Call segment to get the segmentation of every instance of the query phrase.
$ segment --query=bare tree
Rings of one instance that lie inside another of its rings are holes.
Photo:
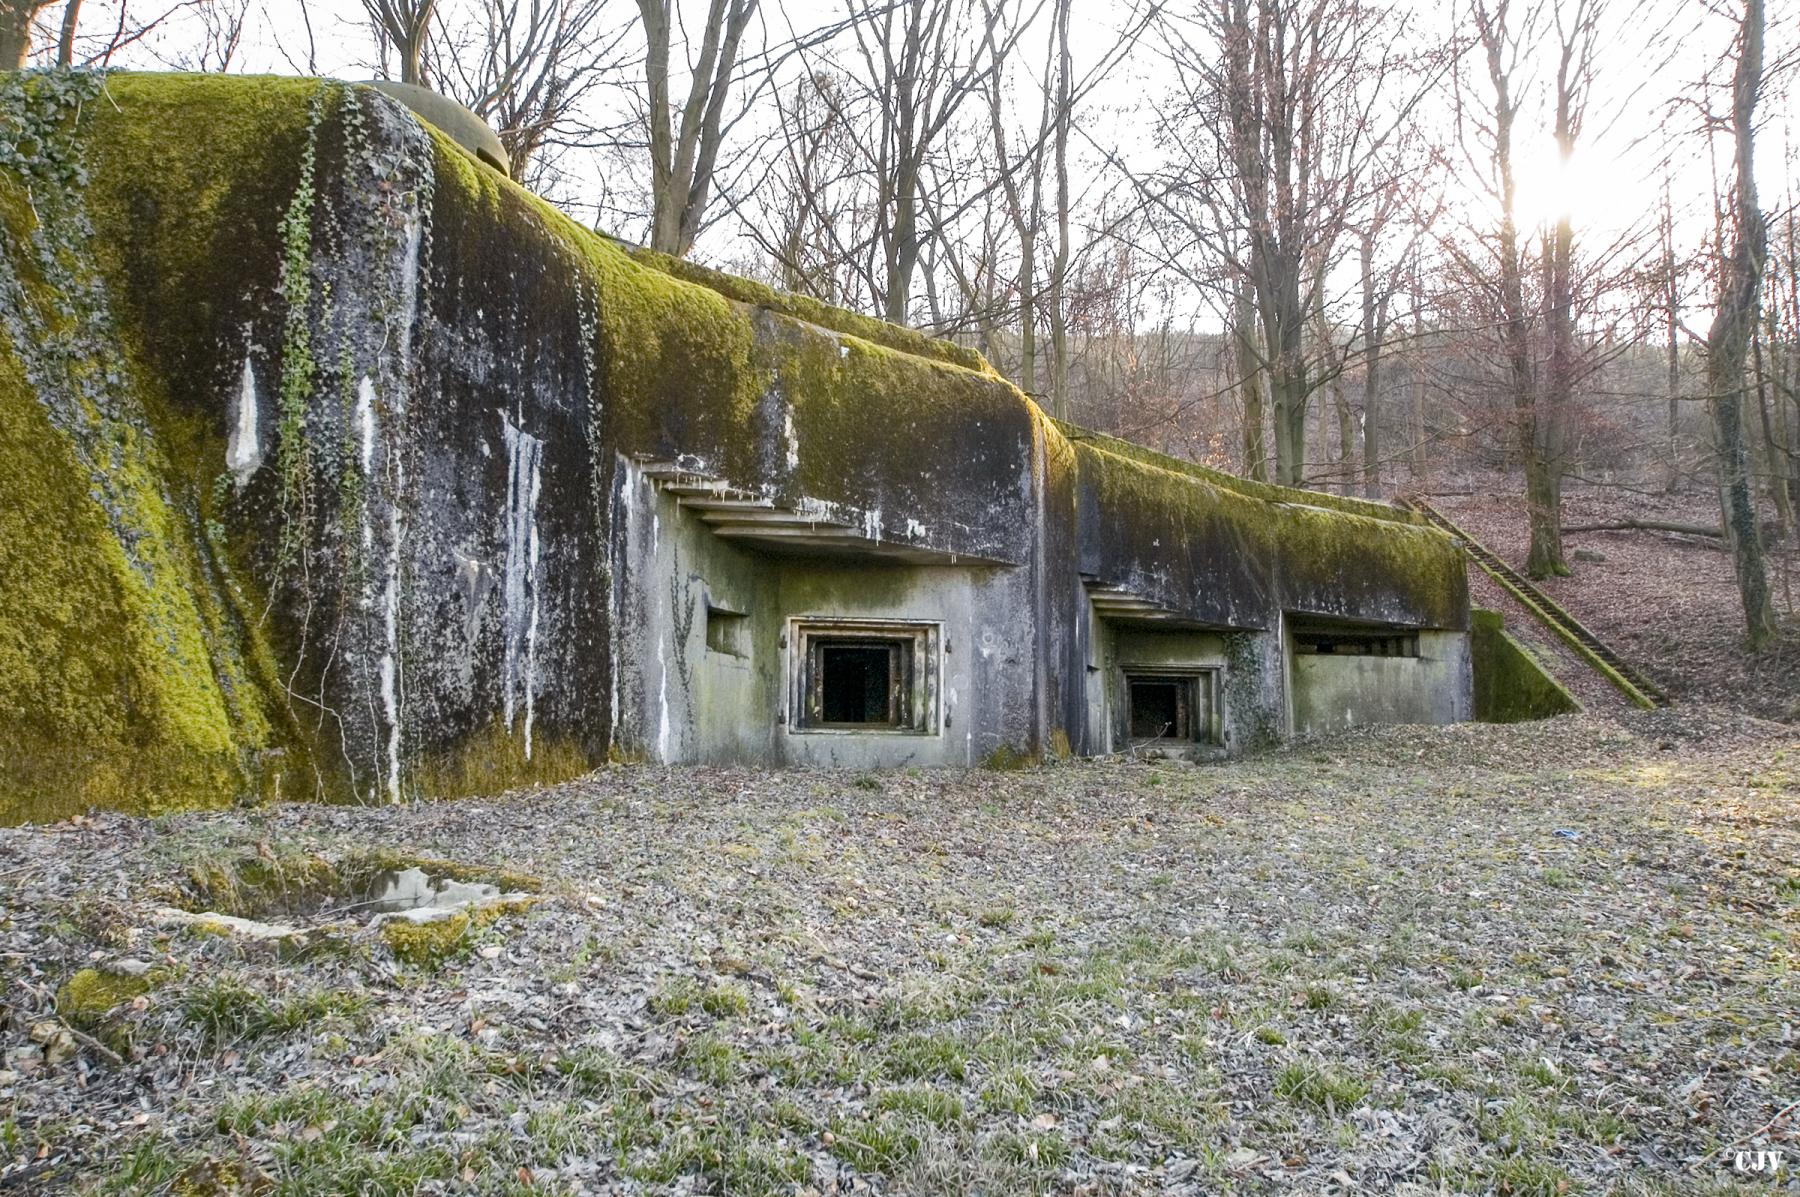
[[[221,73],[230,70],[241,46],[250,8],[250,0],[208,0],[194,9],[193,40],[184,40],[178,51],[166,59],[169,65],[181,70]]]
[[[511,176],[539,188],[551,164],[547,156],[560,149],[593,145],[600,134],[580,115],[597,90],[624,68],[620,48],[628,27],[607,25],[608,0],[482,0],[470,20],[432,40],[426,55],[436,85],[490,123],[496,130],[508,154]]]
[[[1658,236],[1660,255],[1656,300],[1662,315],[1665,340],[1667,465],[1664,489],[1673,494],[1681,479],[1679,445],[1680,405],[1682,396],[1679,341],[1682,295],[1679,266],[1675,250],[1675,226],[1672,199],[1666,178],[1658,218]]]
[[[1394,187],[1377,195],[1371,214],[1356,228],[1361,298],[1361,340],[1363,348],[1363,404],[1361,426],[1361,461],[1364,494],[1374,498],[1380,494],[1383,446],[1382,373],[1384,349],[1389,336],[1393,301],[1402,286],[1408,262],[1412,259],[1420,225],[1427,225],[1435,219],[1435,212],[1414,225],[1413,236],[1403,241],[1393,235],[1402,213],[1405,191]],[[1400,242],[1387,250],[1387,261],[1382,261],[1383,241]]]
[[[62,18],[58,42],[57,64],[62,67],[70,67],[73,62],[75,39],[80,17],[81,0],[67,0]]]
[[[855,261],[867,243],[868,224],[856,193],[854,142],[861,132],[847,102],[845,80],[831,70],[819,69],[803,75],[791,88],[774,90],[778,132],[768,171],[753,189],[759,201],[755,214],[745,218],[745,232],[773,264],[777,282],[783,289],[851,307],[865,301],[853,282]]]
[[[1572,210],[1565,202],[1545,236],[1545,322],[1549,345],[1542,398],[1543,409],[1531,442],[1524,443],[1531,538],[1526,571],[1535,577],[1569,574],[1562,546],[1561,500],[1567,419],[1573,390],[1584,367],[1576,341],[1575,315],[1576,257]],[[1594,60],[1604,6],[1603,0],[1574,0],[1567,10],[1560,4],[1553,5],[1552,16],[1556,31],[1557,63],[1553,88],[1553,131],[1560,162],[1565,171],[1581,136],[1593,82]]]
[[[986,85],[990,128],[1006,213],[1018,242],[1017,294],[1021,345],[1020,383],[1027,392],[1037,395],[1040,352],[1036,333],[1041,319],[1050,329],[1049,404],[1053,416],[1066,419],[1069,415],[1067,282],[1074,249],[1071,227],[1073,203],[1069,164],[1069,140],[1076,110],[1136,44],[1150,18],[1137,4],[1126,9],[1118,37],[1079,80],[1074,76],[1070,37],[1070,0],[1050,0],[1044,64],[1035,95],[1035,130],[1027,125],[1016,139],[1005,118],[1006,56],[998,43],[996,22],[985,25],[988,55],[997,68],[988,73]],[[1052,238],[1046,261],[1041,262],[1040,241]],[[1023,18],[1027,24],[1039,14],[1035,11]]]
[[[1069,315],[1065,298],[1072,257],[1070,173],[1068,159],[1069,138],[1077,100],[1073,84],[1073,60],[1070,45],[1070,24],[1071,0],[1055,0],[1053,7],[1054,38],[1056,47],[1056,96],[1052,126],[1052,161],[1056,184],[1055,202],[1057,238],[1047,285],[1048,314],[1052,345],[1052,376],[1051,393],[1052,413],[1059,419],[1070,417],[1069,370]]]
[[[1405,25],[1391,9],[1354,0],[1206,0],[1162,22],[1166,52],[1178,81],[1179,94],[1161,115],[1160,135],[1171,156],[1164,170],[1139,184],[1147,200],[1169,217],[1166,256],[1196,284],[1248,297],[1261,336],[1237,338],[1239,349],[1260,356],[1256,375],[1240,367],[1239,376],[1265,378],[1272,410],[1277,481],[1298,485],[1306,479],[1306,420],[1313,391],[1333,380],[1347,358],[1339,346],[1321,346],[1313,335],[1343,238],[1373,195],[1392,182],[1375,176],[1392,169],[1391,144],[1408,123],[1434,72],[1407,49]],[[1196,251],[1211,259],[1211,266],[1191,262]]]
[[[1259,481],[1267,481],[1270,456],[1267,440],[1268,420],[1262,382],[1266,357],[1261,347],[1253,297],[1247,280],[1240,274],[1231,279],[1232,305],[1228,331],[1233,347],[1237,386],[1242,407],[1243,467],[1247,476]]]
[[[1038,239],[1044,223],[1044,151],[1051,126],[1055,95],[1048,86],[1040,92],[1041,111],[1036,140],[1016,160],[1009,149],[1003,101],[1004,74],[997,69],[988,74],[985,87],[991,133],[1006,214],[1018,242],[1018,266],[1015,284],[1018,304],[1020,339],[1019,385],[1028,394],[1037,395],[1037,334],[1038,316],[1037,277]],[[985,28],[990,56],[996,53],[994,23],[990,21]]]
[[[1747,350],[1757,319],[1760,291],[1767,250],[1765,219],[1759,207],[1754,167],[1756,106],[1763,78],[1764,13],[1762,0],[1744,0],[1734,46],[1730,114],[1724,126],[1732,137],[1736,159],[1733,186],[1727,198],[1725,223],[1731,239],[1728,246],[1722,241],[1716,310],[1706,341],[1706,384],[1717,444],[1716,467],[1727,536],[1732,552],[1750,645],[1759,648],[1774,638],[1775,620],[1748,467],[1742,408]]]
[[[423,70],[425,51],[435,19],[437,0],[360,0],[369,22],[383,47],[392,46],[397,56],[400,82],[416,85],[425,85],[427,81]]]
[[[1459,93],[1459,139],[1495,202],[1493,231],[1474,230],[1465,247],[1447,246],[1488,301],[1512,410],[1514,448],[1524,473],[1530,543],[1525,570],[1535,578],[1569,574],[1562,546],[1561,495],[1567,464],[1567,426],[1574,389],[1604,359],[1583,346],[1578,329],[1578,292],[1588,303],[1609,284],[1606,275],[1634,244],[1634,232],[1579,254],[1572,212],[1565,202],[1539,233],[1535,263],[1530,230],[1521,227],[1518,155],[1529,62],[1536,47],[1548,47],[1555,60],[1549,95],[1551,131],[1564,172],[1584,134],[1604,5],[1600,0],[1553,0],[1516,7],[1508,0],[1474,0],[1469,9],[1474,51],[1486,92],[1480,100]]]
[[[714,176],[725,126],[724,120],[744,35],[758,7],[758,0],[710,0],[696,60],[689,64],[690,86],[678,110],[671,102],[670,63],[674,0],[637,0],[647,44],[645,63],[648,140],[652,171],[651,247],[676,256],[686,256],[703,225],[714,187]]]
[[[31,54],[31,43],[41,43],[46,49],[38,51],[39,61],[63,67],[109,67],[115,58],[135,46],[152,44],[151,35],[171,24],[187,18],[209,45],[216,28],[228,29],[234,21],[240,34],[247,0],[164,0],[145,16],[143,7],[134,8],[131,0],[117,0],[91,7],[78,0],[62,0],[59,13],[45,14],[57,5],[43,0],[0,0],[0,70],[12,65],[15,48],[20,56],[16,66],[24,66]],[[191,69],[224,69],[214,57]],[[18,44],[12,41],[15,18],[24,21]],[[188,68],[188,55],[173,64]],[[149,56],[161,59],[153,48]]]
[[[1010,5],[991,2],[978,14],[971,0],[898,0],[852,24],[858,70],[846,72],[863,90],[867,108],[876,117],[864,152],[873,185],[881,270],[878,303],[886,320],[907,323],[925,234],[920,226],[921,186],[928,161],[965,101],[981,92],[1024,28],[1022,23],[1003,33]],[[854,16],[856,0],[845,0]]]
[[[0,0],[0,69],[21,69],[26,65],[30,52],[34,19],[41,10],[49,6],[51,0]]]

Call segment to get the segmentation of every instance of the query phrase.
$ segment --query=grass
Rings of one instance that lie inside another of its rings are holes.
[[[898,1114],[911,1117],[937,1127],[948,1127],[959,1123],[964,1119],[965,1109],[962,1100],[956,1094],[926,1085],[912,1085],[887,1090],[879,1094],[872,1104],[876,1112]]]
[[[966,1076],[967,1064],[962,1044],[950,1036],[939,1034],[911,1033],[895,1037],[884,1054],[885,1075],[895,1080],[931,1080],[936,1079],[961,1080]]]
[[[187,992],[181,1004],[182,1016],[214,1048],[271,1036],[292,1034],[303,1031],[321,1031],[356,1022],[370,1004],[363,995],[322,989],[272,1000],[252,990],[238,980],[227,978],[198,984]]]
[[[1666,792],[1549,769],[1526,776],[1511,749],[1492,774],[1459,765],[1450,784],[1411,750],[1346,764],[1287,755],[1200,770],[1160,766],[1153,824],[1136,792],[1144,766],[1069,765],[1017,774],[880,776],[880,786],[759,774],[731,804],[687,786],[679,771],[609,770],[572,791],[577,808],[645,820],[644,835],[585,840],[535,805],[512,856],[461,841],[454,808],[382,813],[394,840],[472,859],[528,859],[557,913],[498,926],[452,973],[397,968],[382,950],[299,960],[214,940],[159,940],[170,977],[144,1006],[115,1015],[139,1048],[167,1041],[186,1071],[162,1073],[187,1104],[158,1106],[159,1133],[116,1132],[96,1152],[79,1116],[16,1118],[0,1130],[9,1157],[84,1150],[107,1167],[99,1191],[529,1192],[573,1155],[590,1162],[595,1188],[769,1194],[824,1187],[820,1158],[885,1192],[1054,1193],[1092,1181],[1104,1192],[1257,1191],[1276,1176],[1298,1191],[1394,1167],[1373,1122],[1435,1143],[1409,1180],[1469,1194],[1606,1192],[1643,1146],[1695,1158],[1771,1117],[1758,1088],[1725,1088],[1752,1054],[1775,1079],[1793,1072],[1780,1035],[1800,974],[1784,919],[1791,917],[1798,804],[1769,785],[1733,806],[1768,763],[1670,779]],[[1576,885],[1546,882],[1544,829],[1575,822],[1560,806],[1579,802],[1582,858],[1554,858]],[[159,829],[157,858],[168,875],[181,837],[252,817],[232,814]],[[67,897],[37,923],[56,945],[105,942],[74,925]],[[1668,1110],[1668,1095],[1699,1074],[1710,1125]],[[1724,1174],[1674,1177],[1670,1193],[1738,1183]],[[1563,1038],[1575,1018],[1621,1028],[1614,1037]],[[310,852],[347,860],[353,846],[289,837]],[[126,901],[87,922],[132,925]],[[89,1086],[125,1081],[89,1059]],[[29,937],[38,913],[24,906],[14,934]],[[1698,965],[1691,977],[1661,964],[1677,956]],[[260,825],[218,841],[255,842]],[[856,918],[831,913],[853,894]]]
[[[1277,1095],[1299,1105],[1337,1115],[1347,1114],[1370,1094],[1367,1082],[1337,1067],[1324,1063],[1295,1062],[1284,1066],[1276,1076],[1274,1088]]]

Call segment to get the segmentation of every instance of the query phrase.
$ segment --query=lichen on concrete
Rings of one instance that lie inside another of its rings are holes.
[[[1473,673],[1473,717],[1480,722],[1503,723],[1527,721],[1580,712],[1582,706],[1531,651],[1504,631],[1504,618],[1496,611],[1477,609],[1471,615],[1470,651]]]

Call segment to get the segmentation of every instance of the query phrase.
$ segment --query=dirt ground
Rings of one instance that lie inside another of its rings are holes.
[[[1639,531],[1575,533],[1567,537],[1566,549],[1600,553],[1604,561],[1571,560],[1575,576],[1540,582],[1543,589],[1623,656],[1650,675],[1677,700],[1730,705],[1764,718],[1800,723],[1800,551],[1793,536],[1771,549],[1768,560],[1776,606],[1789,625],[1779,643],[1761,655],[1744,649],[1742,614],[1730,556],[1709,539]],[[1464,529],[1517,568],[1523,566],[1528,540],[1518,479],[1478,476],[1441,481],[1431,489],[1464,493],[1432,495],[1432,501]],[[1585,525],[1631,518],[1717,527],[1719,521],[1718,498],[1708,489],[1665,495],[1623,488],[1571,485],[1564,495],[1564,524]]]
[[[301,806],[143,819],[109,816],[0,833],[0,1191],[138,1193],[1659,1193],[1794,1191],[1800,1082],[1800,745],[1792,729],[1708,707],[1517,725],[1372,730],[1227,765],[1085,762],[1020,772],[827,773],[615,767],[559,789],[378,810]],[[437,924],[382,923],[362,904],[380,880],[412,865],[504,892]],[[1788,1171],[1755,1174],[1756,1152],[1780,1150]],[[237,928],[180,907],[257,919]]]

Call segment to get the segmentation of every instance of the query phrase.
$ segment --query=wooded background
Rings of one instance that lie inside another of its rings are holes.
[[[0,65],[257,70],[418,81],[462,101],[496,127],[517,178],[609,233],[973,345],[1053,414],[1256,478],[1380,497],[1497,477],[1523,494],[1531,575],[1564,574],[1563,485],[1716,491],[1718,520],[1689,528],[1730,548],[1750,645],[1773,637],[1778,617],[1764,547],[1793,533],[1800,494],[1800,256],[1791,86],[1800,40],[1800,11],[1765,12],[1764,0],[1639,5],[1613,0],[1464,0],[1443,4],[1340,0],[1088,0],[191,0],[0,0]]]

